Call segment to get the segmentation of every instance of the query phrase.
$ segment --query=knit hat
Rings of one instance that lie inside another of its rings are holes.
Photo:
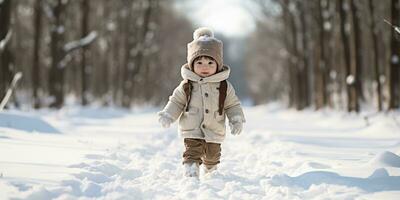
[[[209,28],[205,27],[201,27],[201,28],[196,29],[193,34],[193,38],[194,40],[187,45],[187,59],[189,67],[191,68],[193,67],[193,63],[196,58],[202,56],[208,56],[213,58],[216,62],[218,66],[218,70],[217,71],[221,70],[223,66],[223,43],[219,40],[214,37],[213,31]]]

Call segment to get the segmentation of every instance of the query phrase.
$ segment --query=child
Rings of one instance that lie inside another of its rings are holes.
[[[169,101],[163,110],[158,113],[159,117],[159,121],[163,127],[167,128],[175,121],[179,118],[179,132],[184,139],[185,150],[183,154],[183,162],[185,171],[184,175],[190,177],[199,177],[199,165],[204,164],[204,172],[209,173],[215,170],[220,162],[221,150],[221,144],[225,137],[225,115],[229,119],[232,135],[238,135],[242,132],[242,124],[246,121],[239,101],[236,95],[233,86],[226,80],[229,76],[230,72],[230,68],[223,64],[223,51],[222,42],[214,37],[213,32],[207,28],[198,28],[193,35],[194,40],[187,45],[187,59],[188,63],[184,64],[181,69],[181,75],[184,79],[169,98]]]

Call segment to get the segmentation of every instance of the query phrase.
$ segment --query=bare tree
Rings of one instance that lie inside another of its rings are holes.
[[[288,58],[288,69],[289,77],[290,85],[289,83],[290,88],[289,99],[289,106],[294,107],[298,109],[302,109],[300,103],[301,99],[301,79],[300,75],[301,73],[297,64],[299,60],[298,43],[298,29],[296,23],[296,19],[294,11],[289,9],[296,4],[288,0],[283,0],[279,1],[283,12],[282,16],[283,18],[285,31],[284,41],[286,50],[289,53]]]
[[[278,81],[273,79],[263,80],[252,79],[252,85],[260,85],[250,87],[256,89],[261,86],[275,87],[285,81],[284,87],[290,90],[280,89],[281,93],[286,93],[286,95],[280,95],[284,100],[288,99],[290,107],[300,108],[304,106],[314,106],[318,109],[328,106],[340,109],[342,102],[347,102],[347,112],[359,112],[361,99],[368,103],[370,96],[377,96],[378,102],[378,109],[381,110],[386,101],[386,87],[390,86],[392,103],[397,104],[400,92],[398,80],[400,76],[398,71],[399,67],[392,67],[390,74],[383,66],[389,56],[386,56],[390,45],[392,45],[392,52],[399,52],[397,41],[400,34],[395,34],[400,28],[392,30],[392,42],[388,41],[390,32],[374,21],[390,15],[388,11],[392,9],[392,21],[399,24],[398,7],[395,3],[383,2],[373,4],[372,0],[367,5],[357,0],[342,0],[334,1],[324,0],[304,1],[274,0],[270,1],[254,0],[264,14],[267,3],[271,7],[278,5],[281,9],[273,15],[266,15],[263,23],[267,24],[274,21],[274,16],[280,16],[282,19],[277,29],[281,31],[281,38],[280,42],[285,50],[274,50],[281,52],[281,56],[276,56],[272,58],[267,57],[268,48],[274,49],[269,43],[265,44],[263,40],[270,41],[273,36],[268,31],[263,35],[258,31],[251,37],[255,37],[251,42],[252,48],[262,44],[266,45],[262,51],[251,51],[250,58],[248,64],[254,65],[252,59],[264,56],[263,62],[268,63],[279,59],[283,66],[268,72],[273,74],[284,68],[289,77]],[[398,64],[399,60],[398,54],[392,53],[391,60],[392,66]],[[385,73],[392,75],[388,85],[384,84]],[[248,69],[257,71],[268,66],[258,63],[258,68]],[[308,98],[314,99],[311,104],[304,103]],[[257,99],[262,95],[251,94]],[[307,83],[312,90],[306,91]],[[367,19],[372,19],[370,24]]]
[[[326,12],[325,8],[322,4],[324,0],[318,0],[316,1],[317,5],[317,10],[318,16],[317,18],[319,30],[319,64],[315,67],[316,91],[315,90],[316,96],[315,94],[316,100],[315,98],[316,108],[318,109],[327,105],[328,100],[327,87],[327,83],[328,65],[326,53],[326,37],[324,25],[325,23],[325,19],[322,12]]]
[[[65,63],[62,63],[62,59],[65,57],[64,53],[63,48],[65,37],[64,39],[65,31],[65,14],[64,14],[67,4],[60,0],[56,0],[52,8],[52,16],[51,20],[53,23],[51,27],[51,43],[50,45],[52,62],[49,75],[49,92],[50,96],[54,99],[50,106],[50,107],[54,107],[59,108],[63,105],[64,101],[64,75]]]
[[[82,48],[81,55],[81,78],[82,88],[81,101],[82,105],[87,105],[87,74],[88,72],[87,67],[87,48],[86,46]],[[82,0],[81,5],[82,5],[81,10],[82,8],[82,19],[81,30],[82,32],[81,37],[83,38],[87,36],[89,32],[89,19],[90,5],[90,1],[88,0]]]
[[[346,30],[346,27],[348,27],[349,22],[347,19],[347,14],[345,8],[348,8],[348,3],[344,4],[344,0],[340,0],[338,1],[339,5],[338,5],[340,16],[340,23],[341,31],[342,43],[344,51],[345,64],[346,74],[345,73],[346,80],[347,102],[347,109],[349,112],[355,110],[354,103],[355,94],[353,93],[355,92],[354,87],[354,76],[351,71],[351,62],[350,41],[350,35],[349,30]]]
[[[65,69],[67,65],[70,60],[69,54],[76,50],[83,48],[93,42],[97,36],[97,32],[92,32],[85,36],[85,37],[78,40],[65,43],[65,34],[66,12],[65,12],[69,2],[68,0],[58,0],[52,3],[55,3],[50,11],[50,18],[52,22],[51,31],[51,42],[50,47],[52,60],[49,75],[49,90],[50,96],[54,99],[50,106],[51,107],[59,108],[63,105],[65,92],[64,89]]]
[[[390,59],[391,63],[390,68],[389,88],[390,96],[389,105],[389,109],[395,109],[399,108],[400,104],[400,48],[400,34],[395,30],[397,29],[392,29],[391,32],[391,54]],[[400,23],[400,0],[392,0],[391,3],[391,23],[395,25],[399,25]]]
[[[382,88],[380,78],[379,56],[378,49],[378,36],[376,23],[375,16],[375,11],[374,7],[373,0],[369,0],[369,9],[371,18],[370,27],[372,43],[373,47],[372,48],[374,59],[374,63],[373,61],[374,67],[375,81],[377,85],[377,94],[378,110],[382,112]]]
[[[119,0],[111,1],[103,0],[91,5],[89,0],[72,1],[66,0],[50,0],[22,1],[0,0],[0,29],[2,34],[0,40],[0,92],[4,95],[14,72],[13,65],[18,66],[18,70],[26,75],[21,81],[21,87],[11,94],[26,96],[33,96],[35,107],[48,106],[59,108],[63,106],[65,95],[77,96],[80,101],[89,103],[101,101],[105,105],[123,105],[128,108],[132,103],[162,103],[180,79],[179,68],[186,56],[186,45],[192,36],[193,27],[189,20],[175,11],[171,0]],[[11,52],[18,52],[14,65]],[[23,98],[24,104],[29,104],[30,98]],[[7,60],[7,67],[2,63]],[[8,20],[4,21],[6,13]],[[91,43],[91,48],[85,48]]]
[[[37,0],[36,2],[35,0],[34,10],[35,14],[34,19],[33,25],[34,23],[34,40],[33,57],[33,61],[32,66],[33,64],[32,75],[32,84],[33,94],[34,104],[34,108],[40,108],[40,99],[38,95],[38,92],[40,88],[40,76],[41,72],[40,63],[40,53],[41,43],[40,38],[41,40],[42,19],[42,0]]]
[[[309,40],[308,31],[309,33],[306,16],[307,14],[307,9],[306,4],[302,1],[298,1],[298,5],[300,18],[301,35],[302,51],[302,64],[300,65],[301,77],[300,79],[302,84],[301,87],[301,93],[302,97],[301,108],[309,107],[311,103],[310,96],[311,98],[310,89],[309,91],[310,85],[309,87],[310,82],[309,71],[309,64],[310,66],[309,57],[310,53],[311,53],[308,46]]]
[[[142,68],[143,68],[144,52],[146,48],[146,37],[149,31],[149,28],[151,21],[150,19],[153,13],[154,5],[154,0],[146,0],[142,5],[144,6],[144,10],[141,17],[143,21],[140,28],[134,32],[128,28],[128,34],[126,43],[125,64],[123,91],[122,106],[124,107],[128,107],[131,105],[133,96],[133,91],[136,78]],[[127,23],[130,23],[131,18],[129,16],[127,19]],[[130,36],[134,33],[134,37]]]
[[[362,84],[360,78],[361,80],[362,72],[362,66],[363,56],[361,40],[362,39],[360,23],[360,15],[359,11],[355,2],[355,0],[350,0],[351,7],[352,13],[352,18],[354,29],[354,39],[355,63],[353,71],[355,84],[355,96],[354,98],[355,108],[354,108],[356,112],[359,112],[360,108],[359,107],[359,99],[363,99]]]

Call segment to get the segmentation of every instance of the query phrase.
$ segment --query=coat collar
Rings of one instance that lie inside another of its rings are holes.
[[[181,67],[181,75],[183,79],[187,79],[196,82],[204,82],[202,83],[211,82],[219,82],[225,80],[229,77],[230,71],[230,67],[226,65],[223,66],[222,71],[208,77],[203,78],[198,75],[189,69],[189,67],[187,63]]]

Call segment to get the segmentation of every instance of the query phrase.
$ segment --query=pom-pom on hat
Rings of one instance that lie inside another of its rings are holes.
[[[223,64],[223,43],[219,40],[214,37],[214,35],[213,31],[209,28],[205,27],[201,27],[201,28],[196,29],[193,34],[193,41],[187,44],[187,58],[188,64],[192,69],[193,65],[193,61],[198,57],[203,56],[208,56],[213,58],[216,62],[218,66],[218,70],[216,71],[221,71]]]

